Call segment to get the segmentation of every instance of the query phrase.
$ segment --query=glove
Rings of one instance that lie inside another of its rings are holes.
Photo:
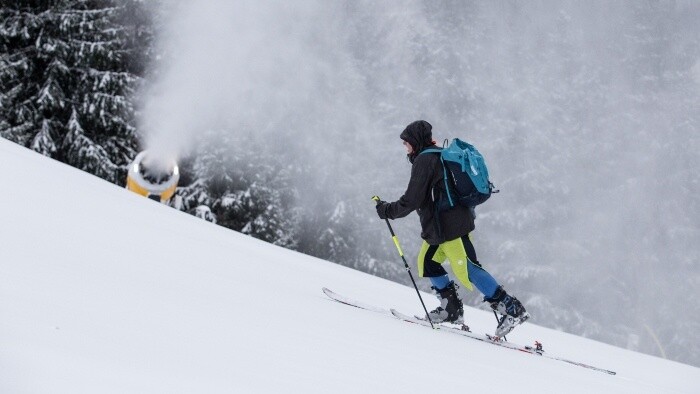
[[[388,219],[387,212],[390,204],[384,201],[379,201],[377,202],[376,209],[378,215],[380,219]]]

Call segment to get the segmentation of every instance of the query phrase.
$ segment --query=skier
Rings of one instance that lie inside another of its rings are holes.
[[[441,304],[428,314],[433,322],[463,323],[463,304],[457,293],[457,286],[449,277],[442,265],[447,259],[451,263],[453,271],[459,280],[467,289],[472,290],[472,283],[484,296],[484,301],[489,303],[492,309],[500,314],[495,336],[501,337],[507,334],[516,326],[527,320],[530,316],[518,299],[508,294],[486,270],[478,262],[475,250],[470,238],[470,233],[475,228],[474,217],[470,208],[458,205],[440,212],[436,208],[436,203],[446,192],[443,177],[443,169],[439,154],[420,153],[428,148],[435,149],[435,142],[432,138],[432,125],[426,121],[418,120],[408,125],[400,135],[407,152],[408,159],[412,164],[411,176],[405,193],[398,201],[392,202],[378,201],[376,209],[380,219],[395,219],[404,217],[416,209],[422,228],[421,236],[424,241],[419,253],[417,263],[419,276],[429,278]]]

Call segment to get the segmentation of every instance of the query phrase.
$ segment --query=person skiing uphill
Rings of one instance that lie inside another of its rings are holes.
[[[426,121],[418,120],[408,125],[400,135],[407,152],[408,159],[412,165],[411,175],[406,191],[397,201],[392,202],[378,201],[376,208],[378,215],[381,219],[395,219],[404,217],[416,209],[422,228],[421,236],[423,243],[419,252],[417,262],[419,276],[429,278],[441,304],[428,315],[433,322],[463,323],[463,304],[457,293],[457,286],[442,266],[442,262],[449,261],[458,280],[469,290],[473,290],[473,284],[484,296],[484,301],[489,303],[492,309],[500,314],[496,335],[501,338],[516,326],[527,320],[530,316],[518,299],[508,294],[486,270],[478,262],[475,250],[470,238],[470,233],[475,229],[474,218],[469,207],[457,205],[446,210],[438,210],[436,205],[447,192],[444,182],[442,165],[439,154],[421,153],[427,149],[437,149],[432,138],[432,125]]]

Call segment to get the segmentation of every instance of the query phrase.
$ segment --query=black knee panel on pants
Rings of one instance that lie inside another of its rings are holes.
[[[447,275],[447,273],[440,263],[438,263],[432,260],[439,246],[440,245],[431,245],[426,252],[424,258],[423,265],[424,269],[423,274],[424,277],[437,277]]]

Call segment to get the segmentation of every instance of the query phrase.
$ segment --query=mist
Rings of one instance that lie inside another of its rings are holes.
[[[297,180],[304,209],[345,202],[366,224],[355,229],[365,251],[390,245],[374,241],[385,235],[368,198],[377,193],[388,202],[400,198],[411,171],[398,135],[406,124],[421,118],[433,123],[435,140],[458,137],[473,142],[486,157],[492,180],[501,191],[479,208],[474,240],[480,262],[533,312],[533,322],[700,366],[700,328],[698,303],[689,300],[700,290],[700,206],[699,202],[700,96],[700,4],[691,1],[659,2],[505,2],[416,1],[406,2],[338,1],[269,2],[251,1],[222,2],[213,0],[163,3],[164,26],[158,45],[162,57],[155,65],[143,94],[140,124],[144,147],[165,160],[190,155],[202,140],[222,137],[237,150],[260,145],[261,156],[274,154],[304,168]],[[394,224],[412,263],[420,241],[418,219],[414,214]],[[480,304],[479,294],[465,294],[465,302]]]
[[[334,128],[333,133],[348,129],[353,110],[363,100],[353,96],[356,91],[353,72],[345,62],[349,60],[337,44],[344,42],[343,32],[334,27],[334,4],[322,2],[297,2],[292,5],[271,2],[241,1],[226,3],[211,1],[181,2],[164,11],[168,22],[159,43],[163,56],[145,93],[146,98],[141,123],[145,136],[144,146],[162,156],[180,157],[190,152],[198,137],[211,129],[225,129],[234,134],[238,142],[264,141],[271,150],[303,146],[317,139],[327,138],[326,128]],[[352,127],[363,124],[360,119]]]

